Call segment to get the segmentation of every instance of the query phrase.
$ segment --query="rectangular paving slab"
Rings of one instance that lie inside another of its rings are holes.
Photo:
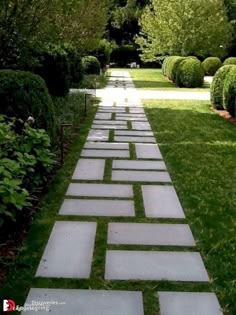
[[[143,171],[123,170],[115,170],[113,171],[112,172],[112,180],[117,181],[126,181],[145,182],[157,182],[170,183],[171,179],[168,172],[148,171]]]
[[[98,143],[94,142],[96,143],[86,142],[84,148],[87,149],[104,149],[121,150],[129,150],[129,144],[127,143],[116,143],[106,142],[102,143],[100,142]]]
[[[160,309],[160,315],[223,315],[220,305],[216,296],[214,293],[200,292],[158,292],[159,297]]]
[[[99,125],[93,124],[91,128],[94,129],[107,130],[105,129],[114,130],[126,130],[128,129],[127,125]]]
[[[195,242],[189,226],[185,224],[169,224],[135,223],[110,223],[108,230],[108,243],[111,244],[138,245],[149,245],[172,246],[195,246]]]
[[[147,122],[134,122],[130,123],[132,124],[132,129],[137,130],[151,130],[151,127],[149,123]]]
[[[153,137],[154,135],[152,131],[141,131],[130,130],[126,131],[115,131],[115,135],[128,136],[140,136],[142,137],[147,136],[151,136]]]
[[[155,185],[157,186],[145,185],[147,186],[142,186],[142,190],[146,217],[155,218],[185,218],[185,216],[174,187],[172,186],[165,186]]]
[[[135,144],[136,154],[137,158],[140,159],[162,159],[162,157],[161,153],[157,144],[141,144],[137,143],[139,144]]]
[[[105,279],[112,280],[167,280],[172,281],[195,282],[208,282],[209,279],[200,254],[195,252],[151,251],[126,251],[113,250],[107,251],[106,260],[106,266]]]
[[[143,113],[117,113],[117,116],[123,117],[138,118],[146,118],[146,115]]]
[[[112,165],[113,169],[117,169],[140,170],[166,170],[166,166],[164,162],[162,161],[142,161],[124,160],[115,160]]]
[[[144,315],[142,292],[136,291],[122,291],[88,290],[66,289],[41,289],[32,288],[30,291],[26,301],[26,304],[35,306],[35,302],[45,305],[45,302],[49,302],[49,308],[48,310],[39,310],[37,313],[41,315],[66,315],[64,314],[73,315],[122,315],[120,314],[129,315]],[[34,315],[36,312],[32,310],[23,312],[22,315]],[[50,303],[50,302],[57,302],[60,304]]]
[[[122,125],[126,126],[127,124],[127,122],[126,121],[118,120],[95,120],[94,119],[93,124],[102,125]]]
[[[111,198],[109,197],[126,198],[132,198],[133,196],[133,190],[132,185],[128,185],[108,184],[79,184],[74,183],[70,184],[66,194],[68,196],[89,197],[104,197]]]
[[[98,199],[96,200],[74,199],[65,199],[61,207],[59,214],[62,215],[88,216],[97,216],[118,217],[122,216],[127,217],[134,217],[135,215],[134,202],[130,200],[102,200]]]
[[[115,136],[114,139],[115,141],[120,142],[131,142],[138,143],[136,142],[143,143],[155,143],[156,141],[154,137],[142,137],[138,136],[140,137],[132,136]]]
[[[105,167],[105,160],[99,159],[80,159],[78,162],[72,178],[74,180],[103,180]]]
[[[128,121],[139,121],[148,122],[147,118],[145,117],[130,117],[120,116],[116,115],[116,119],[117,121],[121,120]]]
[[[61,278],[89,278],[90,276],[91,266],[93,254],[96,231],[96,222],[56,222],[36,273],[36,277]]]
[[[108,141],[109,139],[109,130],[90,130],[89,135],[88,133],[87,141]]]
[[[130,156],[130,155],[129,151],[125,150],[100,150],[84,149],[81,154],[82,157],[103,157],[107,158],[111,157],[116,158],[129,158]]]
[[[108,120],[112,119],[112,113],[97,113],[95,117],[95,119]]]
[[[131,113],[143,113],[144,115],[145,112],[143,108],[130,108],[129,111]]]

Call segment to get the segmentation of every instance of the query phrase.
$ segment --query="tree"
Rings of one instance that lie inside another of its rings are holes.
[[[157,56],[169,54],[170,55],[180,55],[184,56],[191,55],[195,55],[203,58],[209,56],[216,56],[221,57],[225,55],[232,39],[232,26],[228,21],[224,5],[223,0],[172,0],[168,1],[164,0],[152,0],[151,5],[147,6],[140,20],[141,32],[135,43],[139,44],[142,53],[142,59],[145,61],[153,61],[157,59]]]

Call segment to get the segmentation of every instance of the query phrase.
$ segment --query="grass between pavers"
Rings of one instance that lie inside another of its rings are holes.
[[[235,153],[236,147],[235,126],[221,118],[210,110],[210,104],[206,102],[190,101],[145,101],[145,110],[157,140],[183,207],[197,243],[212,281],[212,288],[217,294],[226,314],[236,315],[236,223],[235,219],[236,199],[236,164]]]

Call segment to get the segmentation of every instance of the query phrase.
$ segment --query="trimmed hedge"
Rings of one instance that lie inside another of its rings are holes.
[[[182,60],[179,65],[177,70],[176,83],[179,87],[185,87],[189,88],[202,87],[204,80],[204,71],[202,67],[201,62],[195,58],[187,58],[183,60]]]
[[[81,57],[79,53],[74,47],[70,46],[65,46],[64,48],[67,54],[68,62],[69,60],[70,76],[70,87],[74,84],[79,84],[83,79],[83,74],[84,76],[83,70],[82,61]]]
[[[222,64],[221,60],[217,57],[208,57],[202,62],[202,66],[204,70],[206,75],[214,76],[217,71],[222,65]]]
[[[29,116],[33,116],[35,120],[35,126],[38,128],[43,128],[47,130],[51,137],[54,137],[56,133],[56,121],[54,111],[54,105],[46,87],[44,80],[39,76],[29,72],[9,70],[0,70],[0,113],[9,117],[14,117],[19,118],[25,121]]]
[[[227,58],[224,62],[223,65],[236,65],[236,57],[231,57]]]
[[[230,113],[232,117],[236,117],[236,73],[236,68],[234,65],[230,70],[225,78],[225,80],[223,90],[223,105],[226,110]]]
[[[169,60],[166,72],[169,79],[173,81],[174,82],[176,82],[177,75],[178,69],[179,64],[184,60],[187,59],[184,57],[174,56]]]
[[[168,64],[172,57],[168,56],[170,57],[166,57],[163,62],[162,67],[162,74],[165,76],[167,76],[167,70]]]
[[[218,109],[223,109],[223,92],[224,82],[227,75],[232,67],[235,67],[232,65],[228,65],[221,67],[216,73],[213,80],[213,81],[211,85],[211,101],[214,107]]]
[[[101,67],[100,63],[96,57],[92,56],[86,56],[82,58],[82,64],[84,73],[88,75],[90,74],[94,74],[99,75],[100,73]]]

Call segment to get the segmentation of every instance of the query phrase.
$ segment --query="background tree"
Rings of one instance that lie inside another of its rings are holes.
[[[140,36],[136,39],[136,43],[139,44],[142,52],[142,59],[145,61],[151,61],[156,60],[158,55],[167,55],[165,54],[186,56],[189,55],[195,55],[203,58],[211,55],[221,57],[225,55],[232,39],[232,27],[228,20],[225,9],[224,4],[222,0],[184,0],[172,0],[167,2],[166,0],[152,0],[150,5],[146,7],[140,21],[141,31]]]

